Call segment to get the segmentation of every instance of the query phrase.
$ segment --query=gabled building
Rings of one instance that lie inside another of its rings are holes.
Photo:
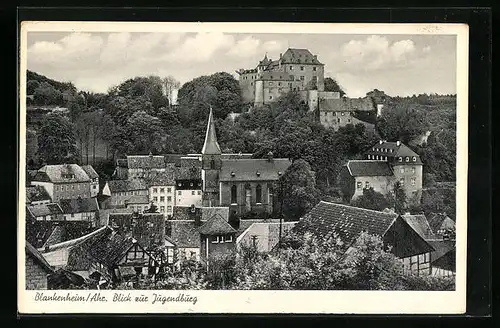
[[[62,209],[59,204],[55,203],[48,203],[50,204],[30,205],[26,206],[27,212],[28,217],[34,220],[41,221],[57,221],[64,220],[63,213]]]
[[[323,239],[330,237],[335,232],[344,244],[346,253],[352,247],[359,235],[363,232],[380,237],[386,246],[391,246],[391,252],[402,261],[405,272],[411,271],[418,274],[431,274],[431,253],[435,249],[424,239],[398,214],[377,211],[321,201],[296,224],[292,230],[300,235],[308,233],[318,238]]]
[[[220,215],[214,215],[199,227],[198,231],[200,236],[200,240],[201,246],[200,250],[201,260],[206,263],[210,263],[210,259],[218,254],[234,252],[236,249],[236,235],[237,231]]]
[[[38,186],[34,185],[36,186],[26,186],[26,205],[40,205],[52,203],[52,200],[50,196],[45,189],[41,186]]]
[[[111,180],[107,182],[103,189],[102,194],[108,197],[104,203],[104,208],[127,208],[127,201],[133,196],[144,196],[148,197],[148,188],[146,182],[142,179],[135,179],[133,180]]]
[[[350,200],[360,196],[365,188],[372,188],[376,191],[385,195],[393,191],[396,182],[398,182],[405,192],[408,200],[419,203],[422,189],[423,171],[423,164],[418,154],[399,141],[395,142],[380,141],[374,145],[365,153],[366,159],[362,160],[349,160],[347,164],[343,166],[339,174],[339,184],[345,199]]]
[[[336,98],[323,98],[319,99],[319,113],[320,123],[326,128],[331,128],[336,130],[349,124],[355,125],[362,124],[369,130],[374,130],[377,113],[377,108],[370,97],[361,98],[354,98],[340,97]]]
[[[92,166],[90,165],[85,165],[81,167],[87,174],[90,179],[90,195],[91,197],[95,197],[98,195],[99,191],[99,176]]]
[[[41,186],[46,190],[53,202],[57,202],[61,199],[91,198],[91,179],[87,174],[83,168],[76,164],[62,164],[60,165],[46,165],[39,169],[37,173],[34,177],[31,183],[34,186]]]
[[[431,213],[428,218],[428,222],[434,234],[441,238],[454,239],[456,232],[455,222],[445,213]]]
[[[45,259],[41,253],[26,240],[25,249],[26,259],[25,274],[26,290],[43,290],[48,289],[48,275],[54,273],[54,270],[51,266]]]
[[[151,177],[155,174],[159,172],[164,172],[166,168],[165,165],[165,157],[160,155],[154,155],[150,153],[149,155],[131,155],[127,156],[127,177],[129,180],[138,179],[146,179]]]
[[[155,205],[158,209],[160,213],[164,214],[164,217],[171,216],[173,211],[173,207],[175,204],[176,190],[175,169],[175,165],[166,165],[166,171],[157,173],[153,178],[147,180],[148,189],[149,193],[149,202]]]
[[[96,198],[86,198],[84,199],[62,199],[59,201],[60,207],[62,211],[63,220],[68,221],[83,221],[90,222],[93,227],[97,227],[97,224],[99,208]]]
[[[159,213],[139,213],[136,212],[132,213],[109,213],[109,226],[122,235],[130,236],[135,239],[146,249],[151,251],[163,247],[165,242],[165,220],[163,214]]]

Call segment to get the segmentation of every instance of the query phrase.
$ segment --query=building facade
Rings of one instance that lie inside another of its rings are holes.
[[[355,125],[362,124],[368,129],[373,130],[377,115],[377,108],[370,97],[358,98],[348,98],[339,96],[337,97],[324,98],[319,99],[319,119],[321,124],[326,128],[331,128],[336,130],[349,124]]]
[[[83,168],[76,164],[62,164],[60,165],[46,165],[38,170],[31,183],[34,186],[41,186],[46,190],[53,202],[57,202],[61,199],[91,198],[91,180]]]
[[[176,192],[175,171],[175,167],[171,166],[167,166],[166,171],[158,173],[155,177],[148,181],[149,199],[150,202],[155,205],[160,213],[164,214],[165,217],[171,216],[173,212],[173,207],[176,201]]]
[[[90,179],[90,191],[91,197],[95,197],[98,195],[99,191],[99,177],[97,173],[91,165],[85,165],[81,167],[87,174]]]
[[[127,207],[127,203],[132,197],[137,196],[143,196],[148,197],[148,188],[146,182],[142,179],[135,179],[133,180],[111,180],[107,182],[103,189],[102,194],[108,198],[104,203],[104,207],[109,208],[123,208]]]

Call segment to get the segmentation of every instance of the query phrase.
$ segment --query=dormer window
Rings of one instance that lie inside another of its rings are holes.
[[[406,162],[409,162],[410,161],[409,157],[406,157]]]
[[[281,176],[282,174],[281,170],[280,172],[279,170],[278,175]]]
[[[235,177],[235,173],[233,172],[231,172],[231,176],[234,177]]]
[[[416,156],[413,156],[412,158],[413,162],[416,162]]]
[[[403,161],[401,156],[400,158],[399,156],[398,161],[401,162]]]
[[[257,170],[256,174],[259,178],[260,176],[260,172],[258,171]]]

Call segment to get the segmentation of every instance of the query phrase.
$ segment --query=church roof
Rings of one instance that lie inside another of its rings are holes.
[[[287,168],[291,165],[291,161],[288,159],[276,158],[269,161],[268,159],[223,159],[221,170],[219,176],[219,181],[270,181],[279,180],[280,174],[284,174]]]
[[[213,117],[212,108],[210,108],[210,112],[207,127],[206,133],[205,140],[202,150],[202,154],[209,154],[207,155],[216,154],[221,154],[221,150],[219,145],[217,141],[215,126],[214,120]]]

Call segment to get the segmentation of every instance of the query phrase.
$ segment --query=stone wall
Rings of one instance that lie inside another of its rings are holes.
[[[42,290],[47,289],[47,277],[48,273],[37,263],[33,259],[30,255],[26,254],[26,290]]]

